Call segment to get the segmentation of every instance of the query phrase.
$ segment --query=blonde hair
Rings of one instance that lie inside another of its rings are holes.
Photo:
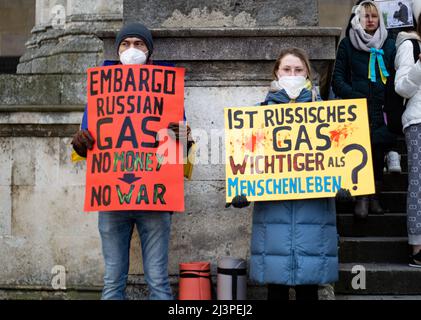
[[[283,58],[288,55],[292,55],[300,59],[305,66],[306,66],[307,72],[307,78],[311,80],[312,80],[312,74],[310,62],[307,53],[303,49],[295,47],[291,47],[289,48],[283,49],[280,53],[280,54],[275,63],[272,73],[274,79],[277,80],[278,78],[277,73],[279,69],[279,67]]]
[[[374,9],[377,13],[378,15],[379,13],[379,11],[377,7],[374,3],[370,2],[365,2],[361,4],[362,8],[363,8],[368,11],[369,9],[370,11]]]

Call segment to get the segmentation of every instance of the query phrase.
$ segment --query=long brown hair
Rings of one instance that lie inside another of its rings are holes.
[[[274,79],[277,80],[278,78],[277,73],[282,60],[286,55],[292,55],[300,59],[306,67],[307,71],[307,76],[310,81],[312,81],[312,74],[310,62],[307,53],[303,49],[295,47],[291,47],[289,48],[283,49],[280,54],[275,63],[272,73]]]

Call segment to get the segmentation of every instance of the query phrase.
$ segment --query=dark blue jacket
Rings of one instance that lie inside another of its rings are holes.
[[[332,79],[332,88],[334,92],[339,98],[344,99],[367,98],[369,121],[373,143],[392,142],[395,137],[387,130],[384,119],[383,109],[385,90],[385,85],[381,80],[378,64],[376,62],[376,82],[372,82],[368,77],[368,69],[370,57],[370,53],[365,51],[355,49],[352,44],[349,38],[345,37],[340,43],[338,48],[335,66]],[[382,48],[384,52],[383,59],[387,70],[390,74],[394,68],[394,60],[396,52],[395,43],[394,39],[388,38],[384,43]]]

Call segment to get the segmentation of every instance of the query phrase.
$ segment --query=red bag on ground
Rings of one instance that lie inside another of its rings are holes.
[[[179,300],[212,300],[212,289],[210,266],[210,262],[189,262],[187,263],[180,263],[179,268],[180,268],[179,283]]]

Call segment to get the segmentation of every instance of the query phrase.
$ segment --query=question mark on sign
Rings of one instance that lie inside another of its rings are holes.
[[[357,190],[358,188],[356,184],[358,184],[358,175],[359,171],[363,169],[366,165],[368,160],[368,156],[367,152],[365,148],[359,144],[351,144],[347,146],[341,151],[345,154],[353,150],[357,150],[361,152],[362,154],[362,162],[352,170],[352,176],[351,174],[353,185],[354,183],[353,190]]]

